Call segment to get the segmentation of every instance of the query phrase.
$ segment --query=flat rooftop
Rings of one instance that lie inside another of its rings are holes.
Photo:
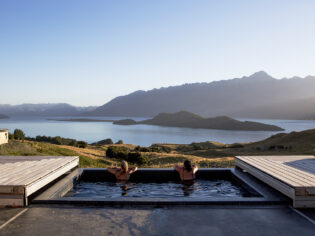
[[[0,127],[0,132],[8,132],[8,129],[1,129]]]
[[[0,235],[10,236],[57,235],[147,235],[243,235],[267,235],[288,236],[292,235],[314,236],[315,228],[315,209],[294,209],[290,201],[284,201],[274,204],[265,200],[266,204],[254,203],[246,205],[232,204],[195,205],[176,205],[172,206],[152,205],[148,206],[138,205],[100,205],[74,204],[70,203],[62,204],[57,202],[36,204],[31,203],[28,207],[14,208],[0,208]],[[20,166],[17,170],[12,169],[12,171],[24,172],[26,164],[30,168],[35,164],[33,171],[29,171],[23,174],[28,175],[45,171],[40,162],[44,165],[49,163],[50,168],[54,162],[58,168],[60,157],[17,157],[10,159],[12,157],[1,157],[4,165],[2,171],[11,166]],[[268,199],[272,200],[275,193],[282,195],[266,185],[256,188],[260,181],[246,172],[235,173],[261,193],[264,191]],[[14,174],[7,171],[1,181],[9,186],[12,181],[16,181]],[[67,180],[66,176],[45,191],[55,191],[54,187]],[[17,178],[22,182],[16,184],[23,184],[27,186],[28,181],[24,178]],[[88,172],[99,172],[103,175],[104,170],[89,169]],[[5,176],[12,174],[10,182]],[[71,178],[75,171],[67,175]],[[36,180],[41,181],[41,178]]]
[[[308,216],[304,213],[296,210],[288,206],[252,206],[248,207],[234,206],[162,207],[164,208],[144,207],[93,207],[56,205],[42,206],[30,206],[26,211],[23,209],[0,209],[0,235],[10,236],[59,235],[165,235],[245,235],[265,236],[282,235],[288,236],[292,235],[314,236],[315,228],[314,220],[315,212],[307,212]],[[12,221],[8,223],[8,220],[20,213],[23,213]]]

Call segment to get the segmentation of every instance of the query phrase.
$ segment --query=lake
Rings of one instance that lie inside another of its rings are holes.
[[[186,144],[194,142],[209,141],[215,141],[225,143],[248,142],[261,140],[279,132],[261,131],[232,131],[220,130],[200,129],[163,127],[148,125],[142,125],[126,126],[114,125],[109,122],[71,122],[47,120],[47,118],[13,118],[0,120],[0,128],[5,128],[12,132],[17,128],[23,130],[27,136],[34,137],[38,135],[53,136],[59,136],[67,138],[73,138],[79,140],[83,140],[89,143],[95,142],[107,138],[111,138],[115,142],[121,139],[126,143],[145,146],[149,146],[153,143],[175,143]],[[285,129],[285,132],[300,131],[315,128],[315,120],[280,120],[248,119],[239,119],[244,120],[255,121],[279,126]],[[124,119],[120,117],[89,117],[89,119],[115,120]],[[55,117],[55,119],[85,118],[87,117]],[[131,118],[137,120],[142,120],[139,118]]]

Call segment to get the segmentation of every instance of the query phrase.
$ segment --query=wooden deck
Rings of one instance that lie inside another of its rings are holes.
[[[0,156],[0,206],[23,206],[28,204],[28,197],[38,190],[56,179],[70,170],[78,166],[79,161],[79,157],[51,156],[42,157],[38,156]]]
[[[237,156],[235,159],[235,165],[240,168],[248,172],[257,178],[279,191],[293,200],[293,206],[297,208],[315,208],[315,160],[314,156]]]

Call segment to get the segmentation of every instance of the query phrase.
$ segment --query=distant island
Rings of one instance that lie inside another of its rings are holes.
[[[113,124],[120,125],[133,125],[142,124],[162,126],[171,127],[196,128],[208,129],[229,130],[256,131],[281,131],[285,130],[280,127],[257,122],[245,121],[239,121],[232,118],[226,116],[222,116],[210,118],[205,118],[196,114],[190,112],[184,111],[173,113],[161,113],[153,118],[137,122],[131,119],[126,119],[113,122]]]
[[[8,119],[10,117],[5,115],[3,115],[5,114],[0,114],[0,119]]]

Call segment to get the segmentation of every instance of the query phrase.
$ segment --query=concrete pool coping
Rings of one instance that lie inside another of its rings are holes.
[[[68,174],[68,175],[31,200],[31,204],[60,204],[83,205],[96,205],[121,206],[125,205],[133,206],[142,205],[157,206],[202,205],[282,205],[290,203],[290,200],[250,175],[238,169],[230,168],[216,168],[210,169],[202,168],[198,171],[202,176],[202,173],[209,173],[213,175],[231,175],[239,181],[243,186],[243,187],[252,189],[260,195],[259,197],[243,197],[197,198],[176,197],[160,198],[123,197],[104,199],[106,198],[93,198],[71,197],[64,197],[65,194],[71,189],[84,173],[90,173],[102,175],[106,175],[107,173],[106,169],[100,168],[88,168],[86,169],[77,169]],[[161,168],[140,168],[139,171],[147,174],[154,173],[164,174],[173,173],[172,168],[159,169]]]

